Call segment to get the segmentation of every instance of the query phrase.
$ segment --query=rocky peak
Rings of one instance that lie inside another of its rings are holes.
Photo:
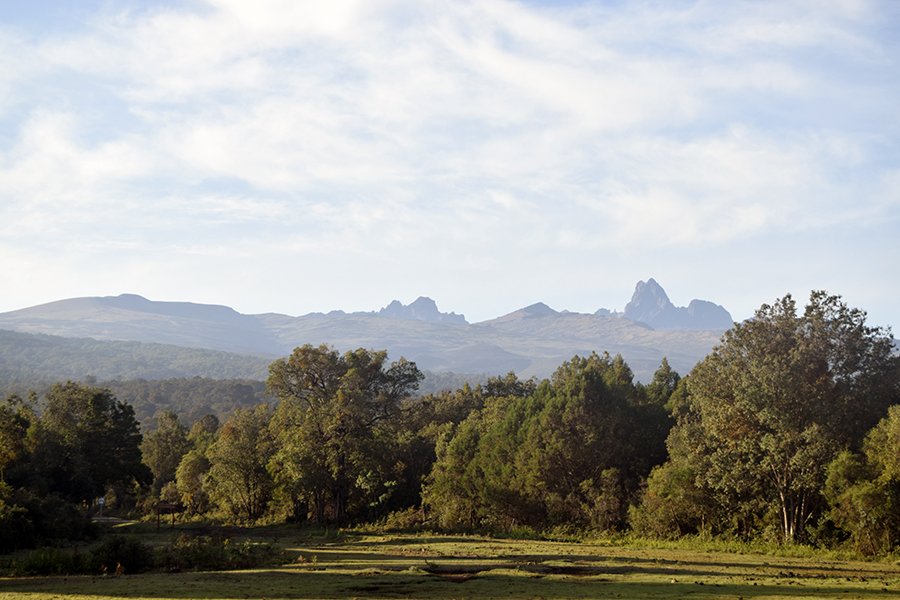
[[[708,301],[693,299],[688,307],[677,307],[671,302],[663,289],[652,277],[647,282],[639,281],[631,300],[626,306],[621,316],[633,320],[643,322],[658,330],[669,331],[694,331],[728,329],[733,326],[733,320],[729,312],[721,306]]]
[[[390,318],[409,319],[418,320],[428,322],[434,322],[456,324],[467,324],[464,315],[459,315],[455,313],[441,313],[438,309],[435,301],[430,298],[421,296],[409,305],[404,305],[396,299],[376,313],[379,316]]]

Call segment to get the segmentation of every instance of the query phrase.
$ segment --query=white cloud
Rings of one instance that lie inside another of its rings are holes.
[[[434,260],[451,273],[527,272],[546,268],[578,287],[591,254],[619,257],[648,278],[640,259],[660,250],[674,257],[758,240],[896,220],[898,190],[895,50],[874,23],[885,4],[877,2],[671,2],[587,3],[549,9],[503,0],[432,2],[313,2],[214,0],[198,7],[161,6],[138,12],[107,10],[84,27],[64,32],[0,32],[0,236],[21,241],[52,231],[51,247],[69,250],[73,273],[108,249],[122,253],[109,267],[114,272],[158,273],[154,256],[185,256],[182,268],[218,273],[228,254],[249,261],[280,253],[322,274],[344,268],[358,272],[403,255],[423,274]],[[20,264],[40,264],[38,249],[15,253]],[[22,270],[8,269],[3,276],[18,281]]]

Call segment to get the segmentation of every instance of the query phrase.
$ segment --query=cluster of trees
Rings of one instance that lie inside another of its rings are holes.
[[[521,381],[513,374],[488,379],[485,384],[423,397],[412,397],[423,376],[413,364],[402,359],[388,366],[385,351],[355,350],[342,355],[327,346],[306,346],[271,365],[267,385],[278,406],[261,405],[238,411],[216,432],[195,424],[190,433],[173,412],[165,414],[143,443],[144,459],[154,472],[153,488],[164,500],[181,502],[190,512],[217,509],[238,518],[255,519],[275,510],[288,519],[338,522],[376,519],[396,511],[421,508],[445,528],[505,527],[512,523],[537,527],[566,522],[607,527],[624,525],[629,498],[635,495],[652,467],[666,458],[665,438],[672,423],[664,406],[680,379],[664,362],[651,386],[638,385],[621,357],[599,356],[577,357],[561,366],[551,382]]]
[[[653,466],[666,459],[665,441],[671,423],[665,407],[680,378],[664,361],[650,386],[635,384],[630,370],[621,357],[592,355],[586,358],[576,357],[560,366],[551,379],[540,383],[515,381],[513,374],[490,390],[482,408],[472,411],[463,422],[447,428],[437,441],[436,460],[423,494],[423,502],[438,523],[445,528],[506,528],[517,525],[539,528],[568,524],[606,529],[624,526],[628,501],[633,498]]]
[[[78,539],[90,533],[90,520],[75,508],[111,490],[122,496],[138,485],[150,482],[150,470],[143,463],[140,449],[141,435],[133,410],[129,405],[117,400],[109,390],[69,382],[55,385],[46,393],[41,415],[34,411],[35,397],[27,401],[12,395],[0,407],[0,550],[31,545],[42,540],[58,538]]]
[[[895,545],[885,534],[897,521],[896,507],[900,507],[900,490],[894,469],[900,467],[900,446],[894,429],[900,397],[900,363],[889,331],[867,326],[863,311],[849,308],[837,297],[814,291],[802,315],[790,296],[760,308],[752,319],[734,326],[709,356],[696,366],[670,404],[677,421],[668,438],[669,459],[651,472],[641,504],[632,510],[632,525],[641,532],[665,535],[701,531],[730,532],[746,536],[764,535],[786,541],[806,540],[823,543],[851,534],[862,551],[878,551]]]
[[[900,519],[900,405],[900,363],[889,330],[867,326],[864,312],[847,307],[839,298],[815,291],[802,314],[789,295],[728,331],[714,351],[682,380],[664,361],[648,386],[636,382],[622,358],[595,354],[566,361],[549,379],[521,381],[512,373],[454,391],[415,396],[423,376],[413,363],[402,360],[388,365],[385,351],[357,350],[341,354],[328,346],[304,346],[270,365],[266,389],[274,403],[240,407],[223,424],[213,413],[197,418],[189,430],[174,410],[161,413],[155,430],[141,439],[130,407],[115,400],[110,390],[70,383],[53,387],[40,418],[18,398],[8,400],[0,413],[0,482],[0,527],[17,508],[14,490],[82,502],[102,493],[180,503],[187,512],[250,520],[265,517],[323,522],[372,521],[394,513],[449,530],[496,530],[519,526],[541,529],[559,526],[633,530],[645,535],[674,536],[700,532],[822,543],[851,539],[862,552],[879,552],[895,547]]]

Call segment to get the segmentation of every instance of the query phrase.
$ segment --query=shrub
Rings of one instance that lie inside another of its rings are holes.
[[[283,552],[267,544],[235,543],[231,539],[219,536],[189,536],[184,534],[172,545],[157,549],[157,566],[168,573],[188,570],[201,571],[243,569],[284,563]]]
[[[27,490],[19,489],[13,496],[14,503],[27,511],[27,517],[33,526],[33,535],[37,543],[66,540],[72,541],[96,538],[96,530],[91,520],[90,515],[81,511],[73,504],[64,500],[56,495],[40,497]]]
[[[0,496],[0,553],[5,553],[33,546],[34,542],[34,526],[28,518],[27,511],[24,507],[8,504]]]
[[[102,544],[91,552],[91,569],[106,572],[111,572],[137,573],[149,570],[154,566],[153,553],[150,547],[134,539],[119,535],[114,535],[105,539]]]
[[[66,551],[53,547],[45,547],[30,552],[21,563],[13,564],[13,576],[44,575],[69,575],[86,572],[89,563],[82,554]]]

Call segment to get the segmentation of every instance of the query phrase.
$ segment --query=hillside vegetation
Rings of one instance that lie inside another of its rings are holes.
[[[342,353],[331,346],[304,345],[269,365],[267,383],[191,379],[98,386],[89,381],[55,384],[37,404],[16,396],[0,404],[0,528],[7,548],[86,534],[76,510],[103,494],[110,509],[150,514],[160,501],[178,507],[183,519],[223,523],[295,522],[344,527],[361,523],[452,532],[626,532],[662,539],[689,536],[850,550],[871,556],[899,549],[900,502],[900,363],[889,330],[866,325],[866,314],[823,292],[815,292],[801,311],[790,295],[759,309],[754,318],[731,328],[714,351],[683,378],[663,359],[649,384],[638,383],[623,356],[593,353],[568,359],[546,380],[491,376],[482,384],[421,396],[416,393],[424,376],[414,362],[388,360],[388,351],[359,349]],[[154,408],[157,426],[141,435],[136,405],[146,419]],[[189,395],[202,402],[189,413],[178,412]],[[212,412],[235,408],[224,420]],[[132,395],[132,405],[116,395]]]
[[[0,381],[9,382],[36,380],[80,380],[88,376],[98,380],[133,379],[166,379],[176,377],[202,377],[216,379],[246,379],[265,380],[268,367],[274,357],[261,357],[197,348],[188,348],[163,344],[128,341],[97,340],[89,338],[73,338],[42,334],[29,334],[0,329]]]

